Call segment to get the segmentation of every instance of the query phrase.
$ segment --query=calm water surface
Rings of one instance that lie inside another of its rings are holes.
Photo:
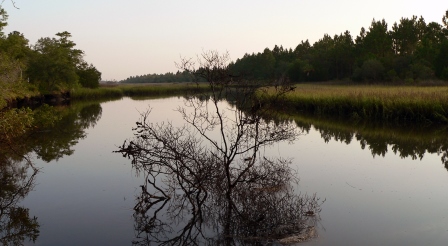
[[[335,128],[328,123],[303,119],[295,119],[303,134],[294,144],[281,143],[266,151],[266,154],[293,158],[294,167],[298,170],[300,181],[297,192],[314,193],[326,200],[322,206],[317,238],[302,245],[448,245],[448,172],[441,159],[448,146],[444,130],[424,129],[359,129],[341,126]],[[130,161],[113,152],[126,139],[132,138],[132,127],[149,105],[153,108],[150,118],[152,122],[173,121],[173,125],[181,125],[178,113],[173,110],[182,103],[182,98],[135,100],[127,98],[121,100],[103,103],[96,105],[95,117],[90,116],[87,111],[77,117],[95,118],[82,130],[80,139],[70,142],[68,149],[74,152],[48,162],[35,157],[33,162],[42,170],[36,175],[35,187],[20,204],[30,210],[30,215],[38,218],[40,233],[35,245],[130,245],[135,236],[133,215],[136,194],[143,181],[132,169]],[[57,131],[64,133],[63,127]]]

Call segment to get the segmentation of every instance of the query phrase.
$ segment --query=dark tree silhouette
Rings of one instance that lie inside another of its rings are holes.
[[[139,232],[144,232],[144,240],[135,242],[144,244],[150,242],[171,245],[186,245],[208,243],[217,244],[278,239],[298,234],[310,226],[305,223],[310,218],[315,219],[320,210],[318,200],[315,196],[296,195],[291,185],[298,180],[295,173],[290,166],[291,160],[260,155],[260,149],[279,142],[294,140],[299,134],[294,125],[288,122],[277,123],[263,119],[262,115],[266,114],[268,105],[255,98],[263,98],[263,93],[275,91],[275,96],[280,97],[293,88],[283,79],[270,84],[269,89],[252,86],[231,74],[228,68],[229,57],[228,53],[220,54],[215,51],[207,51],[197,58],[198,68],[192,59],[182,59],[178,65],[181,69],[207,81],[212,92],[207,96],[187,96],[182,107],[177,109],[186,124],[181,127],[174,127],[170,122],[156,123],[149,123],[150,110],[142,115],[135,129],[135,138],[124,143],[117,151],[132,159],[133,166],[138,170],[146,173],[146,183],[135,207],[136,227]],[[232,107],[223,102],[224,98],[238,103],[238,107]],[[182,221],[182,229],[173,229],[173,221]],[[161,220],[159,216],[163,209],[166,220]]]

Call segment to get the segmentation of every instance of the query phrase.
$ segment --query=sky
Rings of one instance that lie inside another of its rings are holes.
[[[69,31],[78,48],[85,52],[85,60],[93,65],[101,72],[103,80],[121,80],[132,76],[157,73],[176,72],[175,62],[182,57],[191,58],[207,50],[228,51],[232,60],[240,58],[246,53],[262,52],[265,48],[271,49],[276,45],[294,49],[300,42],[308,39],[312,45],[326,34],[333,36],[349,30],[354,38],[359,34],[361,27],[368,28],[373,19],[379,20],[385,19],[390,29],[394,22],[399,22],[402,17],[423,16],[426,22],[436,22],[442,24],[441,20],[448,6],[440,0],[378,0],[374,1],[354,0],[233,0],[220,1],[214,0],[192,0],[188,1],[158,0],[15,0],[16,9],[9,0],[4,0],[2,6],[9,14],[8,25],[3,32],[20,31],[33,45],[40,37],[55,37],[56,32]]]

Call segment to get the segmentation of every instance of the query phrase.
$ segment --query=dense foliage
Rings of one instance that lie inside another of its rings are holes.
[[[71,36],[69,32],[61,32],[56,34],[56,38],[51,38],[47,37],[39,39],[35,45],[31,45],[22,33],[15,31],[5,35],[2,30],[7,24],[8,15],[4,9],[0,7],[0,89],[1,93],[0,104],[0,108],[5,106],[5,100],[10,100],[19,97],[26,97],[36,93],[47,94],[56,93],[65,91],[82,86],[83,87],[95,88],[99,86],[99,82],[101,78],[101,73],[92,65],[83,60],[84,51],[75,48],[76,44],[70,40]]]
[[[402,18],[399,23],[394,23],[390,30],[384,19],[380,21],[373,20],[368,29],[362,28],[359,35],[354,39],[348,30],[332,37],[326,33],[323,38],[311,45],[309,41],[301,41],[294,50],[275,45],[272,50],[267,48],[261,53],[246,54],[241,58],[230,64],[232,70],[236,75],[243,76],[249,79],[275,79],[280,77],[287,78],[294,82],[309,81],[320,81],[349,79],[368,82],[375,81],[402,82],[411,82],[436,79],[448,80],[448,10],[442,20],[443,25],[435,22],[426,23],[423,17]]]

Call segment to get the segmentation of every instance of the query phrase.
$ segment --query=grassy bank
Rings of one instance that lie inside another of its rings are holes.
[[[187,93],[194,93],[205,92],[208,90],[208,86],[204,85],[198,85],[191,83],[184,83],[180,84],[133,84],[127,85],[125,84],[113,86],[106,86],[95,89],[81,88],[71,91],[71,99],[77,100],[90,99],[113,98],[119,98],[125,96],[149,96],[172,95],[177,95]]]
[[[421,123],[425,124],[436,123],[448,123],[448,86],[419,87],[415,86],[344,85],[298,84],[294,91],[289,93],[277,101],[276,104],[289,111],[298,112],[303,112],[325,117],[330,117],[347,118],[353,120],[384,121],[398,123]],[[269,92],[264,98],[264,100],[273,100]]]
[[[34,88],[23,83],[9,84],[0,83],[0,110],[6,107],[13,102],[19,100],[36,96],[39,96],[40,93]]]

